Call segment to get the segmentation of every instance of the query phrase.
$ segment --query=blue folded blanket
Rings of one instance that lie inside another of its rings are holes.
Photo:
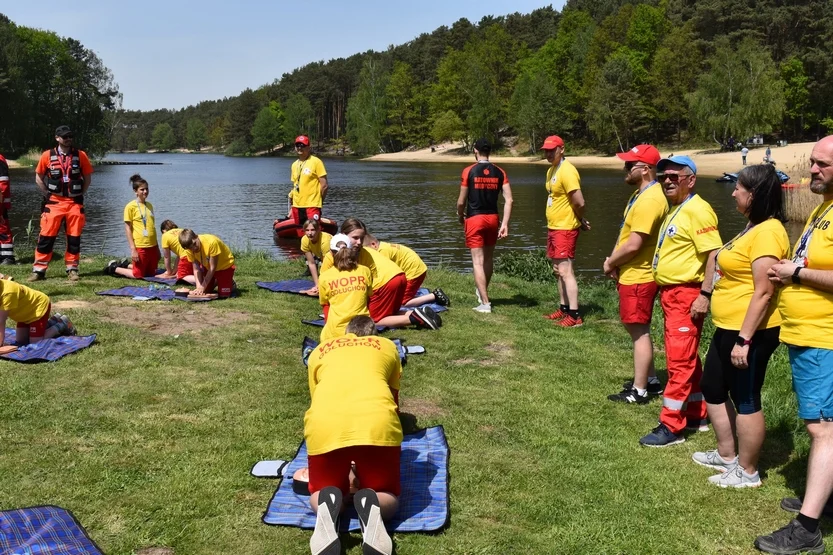
[[[301,294],[301,291],[308,290],[314,286],[314,281],[303,279],[297,279],[295,280],[287,280],[276,282],[256,282],[257,286],[268,290],[274,292]]]
[[[16,351],[1,355],[0,358],[13,361],[28,363],[50,362],[55,361],[67,355],[88,347],[96,340],[96,334],[86,336],[65,336],[49,339],[44,339],[38,342],[19,347]],[[14,345],[16,331],[11,328],[6,328],[4,344]]]
[[[391,339],[398,350],[401,362],[404,365],[407,361],[407,355],[412,354],[423,354],[425,351],[424,347],[420,346],[404,346],[401,339]],[[308,358],[311,353],[319,344],[319,342],[309,337],[305,336],[302,342],[302,361],[305,366],[308,364]]]
[[[40,506],[0,511],[0,554],[25,555],[34,554],[43,555],[103,555],[103,553],[72,514],[65,509],[54,506]]]
[[[203,298],[190,298],[183,296],[176,296],[174,291],[170,289],[159,289],[152,287],[141,287],[129,286],[120,288],[96,292],[97,295],[111,296],[142,297],[140,300],[149,299],[167,301],[177,300],[189,302],[206,302],[217,299]]]
[[[177,278],[162,278],[155,276],[145,277],[144,276],[143,280],[148,282],[159,283],[171,286],[175,285],[177,282]]]
[[[440,530],[449,523],[449,484],[448,480],[449,448],[442,426],[437,426],[406,435],[403,441],[400,461],[401,481],[401,492],[399,509],[396,515],[387,525],[388,529],[395,532],[428,532]],[[302,443],[293,461],[288,464],[284,472],[285,476],[271,500],[263,517],[263,522],[272,525],[294,526],[306,529],[314,529],[315,517],[310,507],[309,497],[296,494],[292,488],[292,477],[295,471],[308,466],[306,444]],[[361,529],[355,510],[351,505],[345,512],[346,518],[340,518],[340,532],[355,531]]]

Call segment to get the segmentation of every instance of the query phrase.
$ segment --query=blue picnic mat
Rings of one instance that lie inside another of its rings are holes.
[[[301,322],[304,324],[323,328],[325,325],[325,321],[322,317],[317,319],[313,319],[307,320],[302,319]],[[391,329],[384,326],[377,326],[377,331],[380,333]]]
[[[313,339],[305,336],[302,342],[302,361],[305,366],[307,366],[309,356],[314,349],[319,345],[319,341]],[[400,360],[403,365],[407,362],[407,350],[400,339],[391,339],[399,352]]]
[[[143,280],[148,282],[159,283],[171,286],[175,285],[177,282],[177,278],[162,278],[155,276],[151,276],[149,277],[144,277]],[[164,274],[164,271],[160,272]]]
[[[120,288],[96,292],[97,295],[109,296],[142,297],[148,299],[167,301],[177,300],[189,302],[206,302],[217,299],[201,298],[192,298],[176,296],[174,291],[170,289],[158,289],[151,287],[144,287],[128,286]]]
[[[440,530],[449,523],[449,483],[448,478],[449,448],[442,426],[437,426],[404,436],[400,462],[402,483],[399,509],[396,515],[387,525],[388,529],[397,532],[428,532]],[[292,477],[297,469],[307,467],[307,452],[305,442],[300,447],[293,461],[289,463],[284,471],[284,477],[261,519],[267,524],[299,527],[305,529],[314,529],[315,516],[310,508],[309,497],[296,495],[292,489]],[[350,505],[344,514],[349,518],[340,518],[340,531],[356,531],[361,528],[354,508]]]
[[[287,280],[276,282],[256,282],[256,286],[273,292],[277,292],[298,294],[302,291],[312,288],[314,285],[313,281],[304,279],[297,279],[295,280]]]
[[[50,362],[55,361],[67,355],[88,347],[96,340],[96,334],[86,336],[63,336],[50,339],[44,339],[38,342],[19,347],[16,351],[6,354],[0,355],[0,358],[13,361],[28,363]],[[6,327],[4,344],[14,345],[16,330]]]
[[[0,511],[0,553],[11,555],[103,555],[102,551],[88,535],[76,518],[68,510],[55,506],[41,506]]]

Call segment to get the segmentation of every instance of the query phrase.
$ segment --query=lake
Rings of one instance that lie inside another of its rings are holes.
[[[123,210],[126,203],[135,198],[128,177],[138,172],[150,183],[149,201],[154,205],[157,225],[168,218],[199,233],[215,233],[235,249],[255,249],[270,252],[277,260],[298,256],[297,242],[274,244],[272,237],[273,219],[286,216],[290,166],[295,158],[234,158],[210,154],[111,154],[106,160],[163,163],[159,165],[97,166],[86,200],[87,224],[82,239],[82,253],[129,256],[123,229]],[[429,266],[441,265],[462,271],[470,270],[470,258],[455,214],[462,163],[394,163],[324,158],[330,186],[323,214],[340,222],[350,216],[361,218],[380,240],[405,244],[417,251]],[[623,183],[623,171],[580,170],[591,231],[580,236],[577,255],[577,270],[598,273],[617,236],[623,208],[633,189]],[[509,237],[499,243],[498,254],[508,249],[531,249],[545,247],[546,165],[509,164],[504,166],[512,185],[514,200]],[[13,201],[11,218],[17,244],[25,241],[27,223],[33,218],[33,234],[37,234],[41,198],[34,183],[34,172],[32,168],[11,170]],[[697,192],[714,207],[720,221],[721,236],[727,241],[744,226],[744,219],[736,212],[731,193],[734,186],[704,177],[697,185]],[[56,252],[64,252],[64,239],[56,241]]]

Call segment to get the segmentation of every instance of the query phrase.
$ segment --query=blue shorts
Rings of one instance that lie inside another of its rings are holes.
[[[805,420],[814,420],[833,421],[833,350],[808,347],[798,347],[789,345],[789,355],[792,372],[793,388],[797,396],[798,404],[798,416]]]

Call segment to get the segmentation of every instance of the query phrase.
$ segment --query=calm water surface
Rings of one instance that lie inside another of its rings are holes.
[[[164,219],[173,219],[179,226],[218,235],[236,249],[250,248],[268,251],[278,259],[297,257],[297,242],[273,244],[272,221],[287,214],[286,196],[290,188],[289,171],[294,158],[234,158],[205,154],[112,154],[107,160],[161,162],[158,166],[97,166],[86,201],[87,223],[82,240],[82,252],[129,256],[122,223],[124,205],[135,198],[127,178],[138,172],[149,182],[157,225]],[[462,230],[455,217],[460,175],[465,163],[384,163],[324,158],[330,187],[323,214],[339,221],[351,216],[360,217],[380,240],[403,243],[416,250],[429,266],[442,265],[463,271],[470,269],[469,251],[464,247]],[[581,272],[598,272],[618,233],[623,208],[632,189],[623,183],[623,171],[581,170],[582,188],[587,204],[586,216],[594,229],[580,236],[576,264]],[[544,180],[547,166],[518,164],[506,164],[515,199],[510,226],[510,236],[499,244],[498,252],[539,248],[545,245],[546,232]],[[33,169],[12,170],[13,209],[10,218],[19,243],[32,217],[36,234],[41,198],[35,186]],[[727,241],[745,225],[730,196],[734,185],[717,183],[711,178],[703,178],[696,187],[700,195],[713,205],[720,221],[721,236]],[[55,252],[63,252],[63,239],[59,237]]]

